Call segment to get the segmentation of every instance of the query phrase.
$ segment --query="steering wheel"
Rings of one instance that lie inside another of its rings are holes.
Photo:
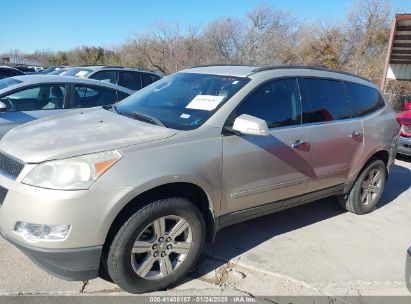
[[[7,110],[10,111],[16,111],[16,109],[12,101],[9,97],[4,97],[6,98],[2,98],[1,101],[7,106]]]

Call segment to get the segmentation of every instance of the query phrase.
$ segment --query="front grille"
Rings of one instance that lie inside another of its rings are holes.
[[[8,190],[1,186],[0,187],[0,207],[1,207],[3,203],[8,192]]]
[[[2,152],[0,152],[0,174],[1,174],[13,179],[16,179],[23,169],[25,164],[21,162]]]
[[[402,127],[402,131],[403,133],[411,135],[411,125],[405,124],[403,124]]]

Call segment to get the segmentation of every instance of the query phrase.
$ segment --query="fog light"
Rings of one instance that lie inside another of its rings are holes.
[[[47,240],[62,240],[66,238],[68,234],[70,229],[70,225],[55,225],[39,224],[35,224],[24,222],[18,221],[15,226],[14,231],[28,241],[32,242],[36,241]]]

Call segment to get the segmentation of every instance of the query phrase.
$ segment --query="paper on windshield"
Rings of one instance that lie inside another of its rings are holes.
[[[224,98],[224,96],[203,95],[197,95],[186,107],[186,108],[191,109],[202,110],[211,111],[215,109]]]

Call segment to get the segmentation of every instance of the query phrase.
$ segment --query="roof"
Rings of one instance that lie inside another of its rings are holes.
[[[411,80],[411,14],[397,14],[393,20],[387,54],[385,63],[383,80],[381,85],[382,89],[385,87],[386,79],[407,80]]]
[[[107,69],[122,70],[130,70],[134,71],[145,72],[155,74],[160,76],[161,75],[157,73],[152,71],[139,69],[130,67],[116,66],[97,65],[85,65],[81,66],[69,67],[70,68],[81,68],[90,69],[94,71],[97,70]]]
[[[48,75],[40,75],[28,74],[30,75],[15,76],[11,78],[21,81],[21,83],[12,86],[13,89],[30,85],[42,84],[53,83],[73,83],[95,85],[102,86],[124,92],[130,94],[134,93],[134,91],[127,89],[127,88],[110,83],[91,79],[70,76]],[[4,89],[7,90],[11,87]]]
[[[240,65],[201,65],[203,66],[198,66],[183,70],[182,72],[193,73],[197,73],[217,75],[227,75],[241,77],[246,77],[253,73],[251,72],[258,67],[254,66]]]
[[[311,71],[324,72],[337,74],[352,77],[366,81],[370,83],[370,80],[354,74],[338,70],[328,69],[323,67],[311,66],[284,65],[278,66],[265,66],[261,67],[242,65],[206,65],[202,66],[199,66],[184,70],[181,72],[198,73],[218,75],[227,75],[241,77],[247,77],[254,74],[267,71],[282,70],[290,70],[294,71],[298,70]]]

